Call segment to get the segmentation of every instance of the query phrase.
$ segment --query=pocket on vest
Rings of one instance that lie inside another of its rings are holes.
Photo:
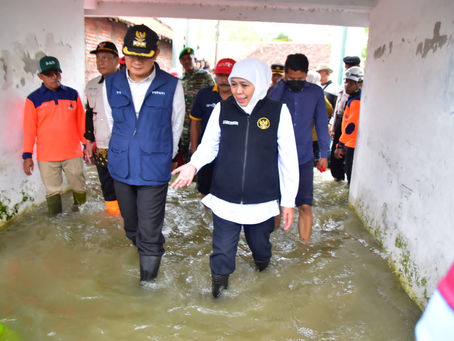
[[[129,174],[129,164],[128,149],[128,145],[127,141],[122,143],[113,139],[110,142],[108,154],[108,167],[111,174],[115,175],[121,178],[126,178]]]
[[[144,180],[151,181],[165,182],[169,181],[170,177],[171,163],[171,159],[168,155],[168,153],[161,153],[157,152],[149,153],[142,151],[141,160],[141,176]]]
[[[124,113],[127,108],[130,104],[130,102],[128,98],[124,96],[120,95],[117,95],[112,97],[110,101],[110,105],[112,110],[112,116],[115,122],[121,122],[125,120],[125,115]]]

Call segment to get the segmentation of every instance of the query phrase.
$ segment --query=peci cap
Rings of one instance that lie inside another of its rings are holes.
[[[272,74],[275,74],[284,75],[284,65],[280,64],[272,64],[271,66]]]
[[[360,58],[356,56],[347,56],[343,58],[343,62],[347,65],[351,67],[360,65]]]
[[[194,51],[193,49],[189,47],[185,47],[180,53],[179,56],[179,60],[180,58],[181,60],[182,56],[187,55],[194,55]]]
[[[320,64],[316,69],[315,71],[328,71],[330,73],[334,72],[333,71],[328,64]]]
[[[39,60],[38,65],[38,72],[42,74],[46,74],[53,70],[58,70],[56,71],[62,72],[58,59],[52,56],[44,56]]]
[[[233,67],[236,62],[235,60],[229,58],[225,58],[220,60],[219,60],[214,71],[214,74],[223,74],[230,75],[231,72]]]
[[[124,55],[129,56],[134,56],[146,58],[153,58],[155,55],[158,47],[159,41],[159,36],[155,32],[145,25],[136,25],[129,28],[124,38],[124,43],[122,51]]]
[[[108,41],[104,41],[100,43],[97,46],[95,50],[90,51],[90,54],[96,54],[99,52],[109,52],[113,54],[118,57],[118,52],[117,48],[113,42]]]

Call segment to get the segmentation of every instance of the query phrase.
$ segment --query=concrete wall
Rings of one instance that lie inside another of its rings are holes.
[[[8,220],[18,212],[33,204],[44,200],[44,189],[41,184],[36,163],[34,175],[28,177],[23,173],[21,156],[22,152],[22,126],[24,101],[27,95],[41,85],[37,75],[37,61],[46,54],[56,56],[60,61],[63,72],[62,77],[63,84],[70,86],[82,93],[84,86],[84,23],[83,0],[67,0],[63,2],[59,0],[3,0],[0,24],[0,39],[2,43],[0,49],[0,156],[0,224]]]
[[[452,139],[454,128],[454,16],[454,2],[450,0],[381,0],[371,12],[370,21],[370,31],[361,114],[350,195],[350,200],[372,232],[383,245],[410,296],[423,306],[454,259],[454,235],[453,231],[454,211],[452,204],[454,197],[454,158],[452,154]]]

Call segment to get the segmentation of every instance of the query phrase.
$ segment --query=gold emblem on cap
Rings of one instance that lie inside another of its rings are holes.
[[[262,129],[263,130],[268,129],[270,126],[270,122],[268,118],[264,117],[258,119],[257,124],[258,128]]]
[[[142,47],[142,48],[146,48],[146,44],[145,40],[146,36],[146,32],[142,32],[136,31],[136,36],[133,42],[133,46]]]

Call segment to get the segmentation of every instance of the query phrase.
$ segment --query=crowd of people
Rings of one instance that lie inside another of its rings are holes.
[[[227,286],[228,276],[235,270],[235,258],[240,232],[243,228],[258,271],[266,270],[271,257],[270,234],[283,223],[284,231],[290,227],[294,218],[294,205],[298,208],[298,228],[300,239],[305,242],[310,241],[312,230],[313,179],[314,165],[322,172],[329,168],[330,133],[334,139],[331,156],[331,168],[334,159],[344,167],[349,182],[358,125],[362,78],[358,57],[345,57],[345,64],[352,67],[345,73],[346,85],[340,92],[329,79],[332,70],[327,64],[310,71],[308,57],[299,53],[287,56],[285,63],[268,65],[256,59],[235,60],[226,57],[218,61],[212,74],[204,68],[198,68],[193,48],[185,47],[178,56],[184,72],[180,79],[160,69],[156,59],[160,53],[158,35],[146,25],[137,25],[128,29],[124,39],[121,59],[115,43],[108,41],[100,42],[91,54],[95,55],[99,75],[87,83],[85,91],[85,110],[77,91],[61,84],[61,68],[57,57],[45,56],[38,63],[38,76],[43,82],[42,86],[26,98],[24,128],[23,169],[27,175],[32,174],[34,166],[32,155],[36,144],[36,158],[46,193],[49,217],[62,213],[63,172],[73,193],[75,212],[87,200],[83,160],[96,166],[107,212],[123,217],[125,234],[138,249],[141,285],[146,286],[156,280],[164,249],[164,238],[162,231],[167,193],[172,174],[178,174],[170,187],[176,189],[190,184],[195,176],[203,204],[213,212],[213,250],[210,260],[214,296],[218,297]],[[341,128],[336,140],[336,128]]]
[[[36,145],[36,160],[45,189],[49,217],[62,213],[63,172],[73,193],[75,212],[86,202],[86,186],[83,161],[96,165],[107,212],[123,217],[125,234],[137,248],[139,256],[140,286],[147,287],[156,281],[164,251],[165,238],[162,231],[167,193],[171,176],[176,175],[169,188],[178,189],[190,185],[195,177],[203,203],[213,214],[212,252],[210,256],[212,294],[216,299],[227,289],[229,276],[234,272],[237,248],[242,228],[258,272],[268,268],[272,252],[270,236],[283,218],[283,230],[288,230],[293,223],[295,205],[298,210],[298,229],[300,239],[305,242],[311,239],[314,165],[321,173],[329,168],[335,181],[351,181],[353,160],[359,121],[363,74],[358,56],[348,56],[343,59],[345,65],[344,86],[338,87],[329,79],[333,70],[326,63],[309,71],[309,59],[302,53],[288,55],[284,64],[268,64],[256,59],[234,60],[230,58],[219,59],[214,70],[214,77],[203,66],[197,67],[193,48],[185,47],[178,56],[184,72],[181,79],[162,70],[155,61],[160,52],[158,35],[146,25],[137,25],[129,28],[124,38],[122,59],[114,42],[102,41],[92,52],[100,75],[87,83],[85,93],[85,109],[77,91],[61,84],[61,67],[58,59],[47,55],[38,61],[38,76],[43,84],[26,98],[24,113],[23,170],[29,176],[34,170],[33,153]],[[417,328],[418,340],[429,339],[431,334],[443,332],[444,323],[437,315],[441,310],[452,325],[453,317],[454,267],[441,282]]]

